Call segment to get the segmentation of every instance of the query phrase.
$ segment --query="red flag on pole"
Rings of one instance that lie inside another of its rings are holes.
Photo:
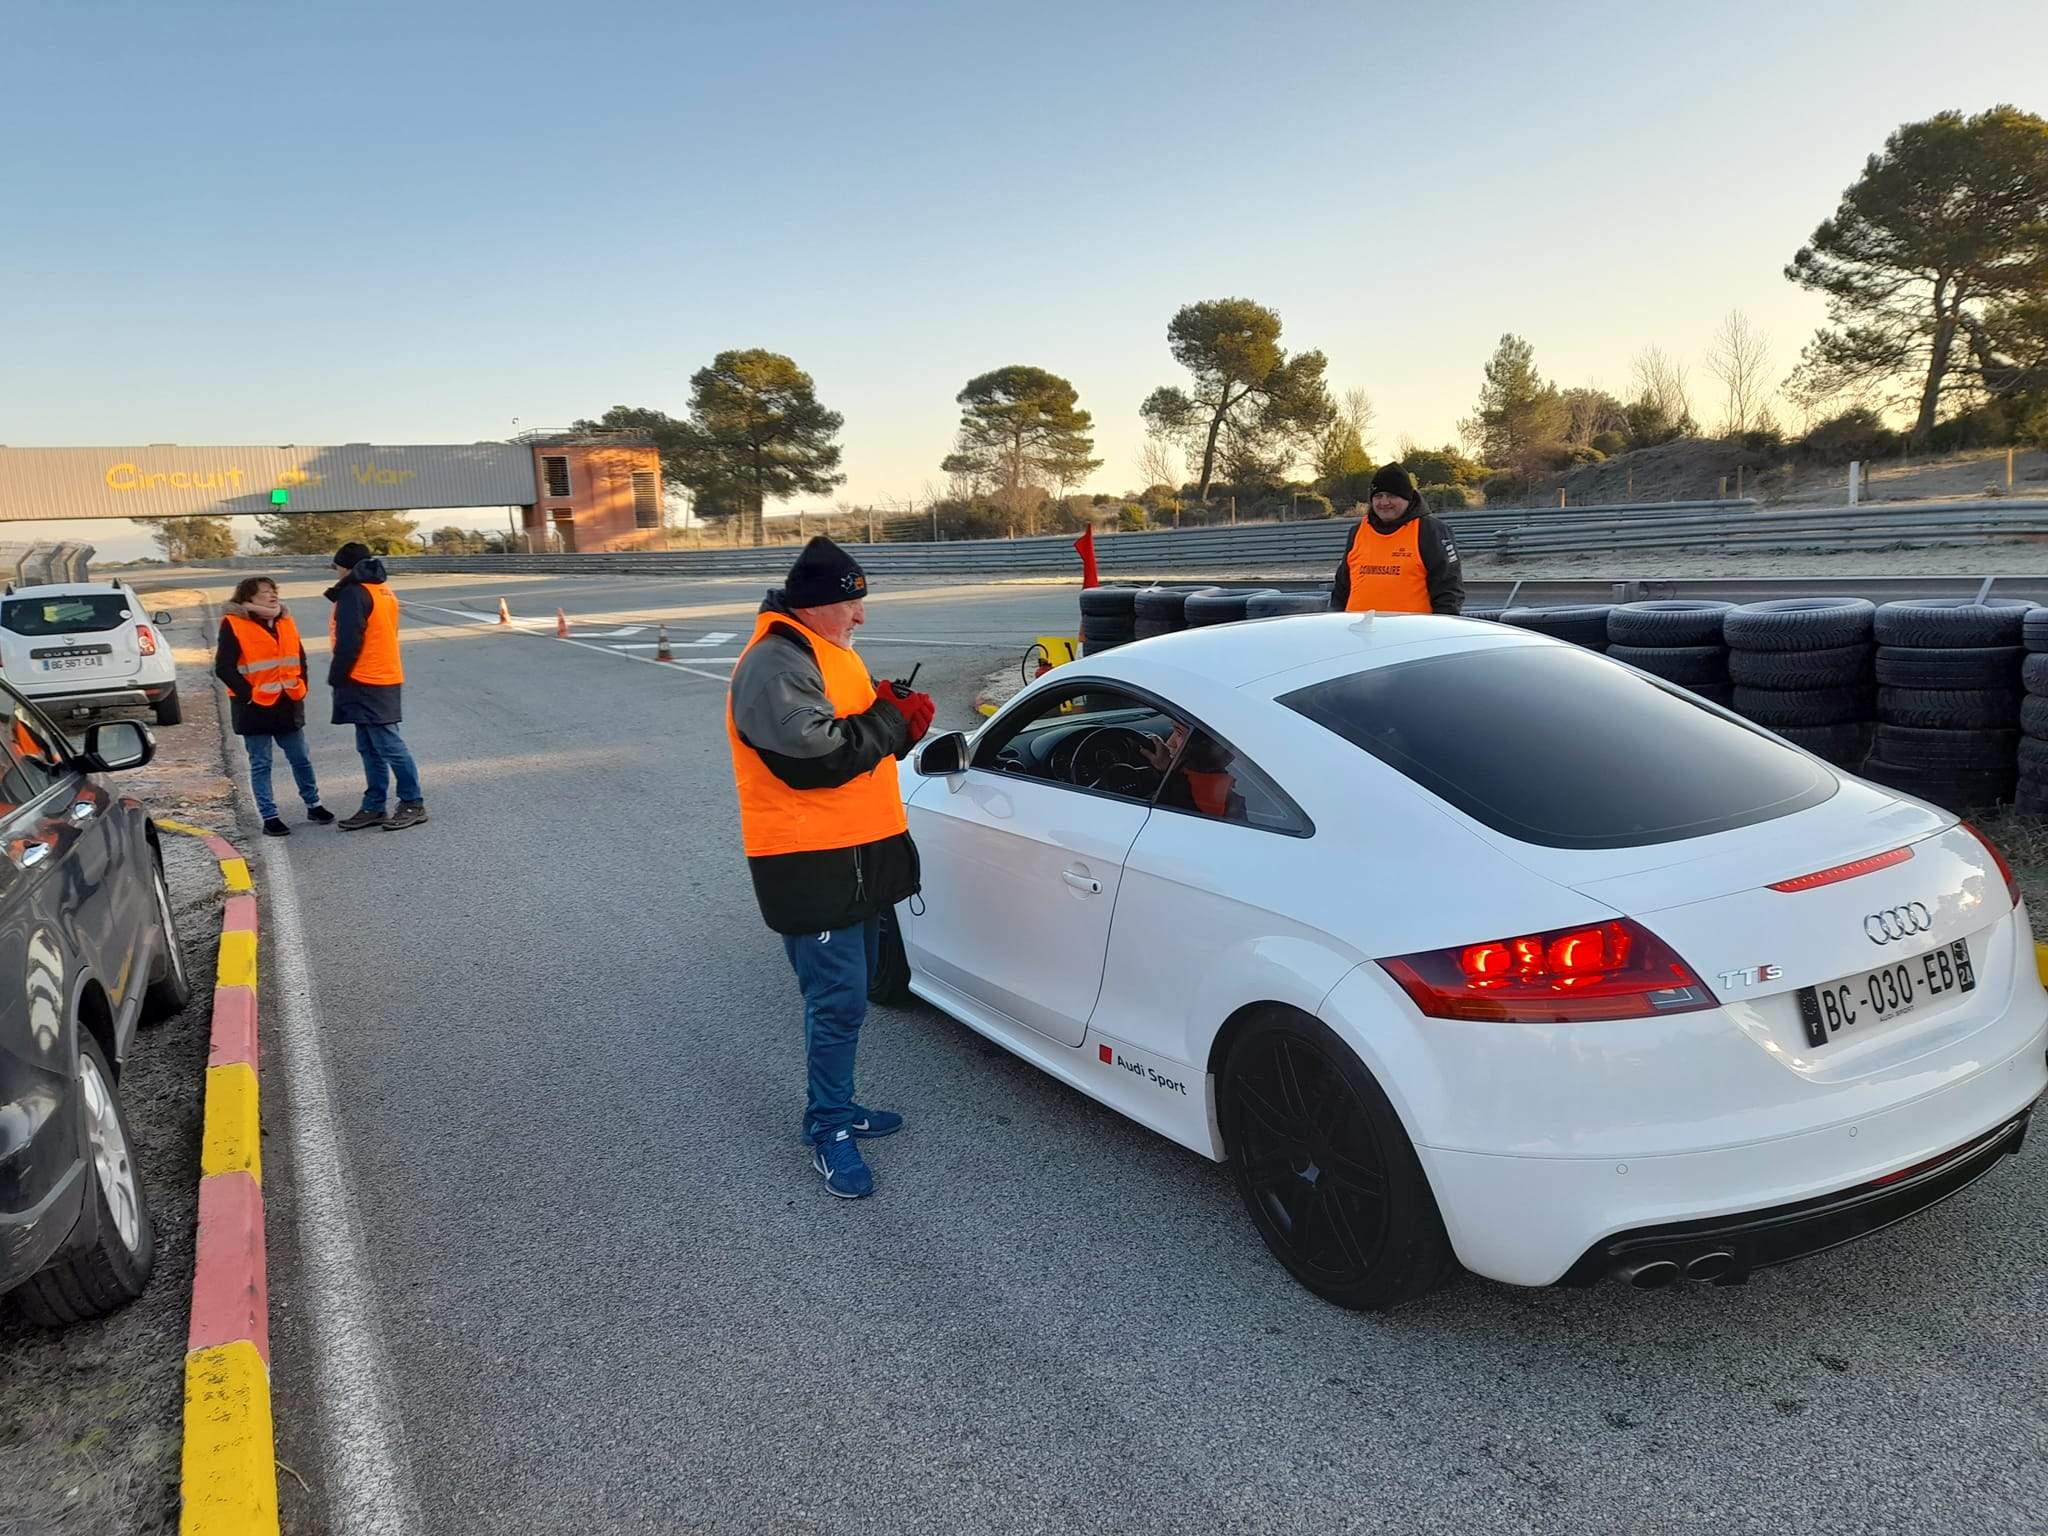
[[[1100,585],[1094,547],[1094,531],[1092,523],[1074,543],[1083,565],[1084,588],[1093,588]]]

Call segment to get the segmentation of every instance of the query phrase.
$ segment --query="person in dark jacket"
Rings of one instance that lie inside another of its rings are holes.
[[[428,820],[416,765],[397,727],[402,719],[402,682],[397,598],[389,591],[385,566],[361,542],[349,542],[337,550],[333,563],[341,580],[324,594],[334,606],[331,618],[332,653],[328,681],[333,693],[333,723],[354,725],[357,749],[366,769],[366,790],[360,810],[338,823],[343,831],[377,827],[398,831]],[[398,806],[387,816],[388,796],[395,777]]]
[[[289,836],[290,828],[281,818],[272,792],[273,744],[284,752],[310,821],[325,824],[336,818],[324,808],[303,730],[307,664],[303,643],[273,579],[250,576],[239,583],[224,609],[217,644],[214,673],[231,696],[231,729],[245,741],[251,789],[268,836]]]
[[[935,710],[931,696],[887,683],[877,686],[850,641],[864,620],[865,574],[832,540],[820,536],[806,545],[779,592],[770,592],[761,607],[753,636],[734,669],[726,710],[744,848],[762,918],[780,934],[804,998],[808,1091],[802,1131],[828,1192],[846,1198],[864,1198],[875,1187],[856,1140],[891,1134],[903,1125],[900,1113],[864,1108],[853,1099],[855,1058],[871,976],[879,956],[879,916],[919,890],[918,858],[907,829],[896,764],[928,730]]]
[[[1333,611],[1461,614],[1465,600],[1459,556],[1445,523],[1428,511],[1410,473],[1397,464],[1388,464],[1375,473],[1366,506],[1335,576],[1331,605]]]

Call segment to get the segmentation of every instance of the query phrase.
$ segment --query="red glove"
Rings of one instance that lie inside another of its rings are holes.
[[[897,705],[908,726],[910,744],[914,746],[927,732],[935,715],[935,702],[929,694],[918,692],[896,694]]]

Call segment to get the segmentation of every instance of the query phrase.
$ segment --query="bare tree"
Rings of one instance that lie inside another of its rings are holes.
[[[1724,393],[1722,432],[1734,437],[1758,425],[1768,409],[1770,354],[1768,337],[1751,323],[1741,310],[1731,310],[1716,332],[1707,356],[1707,368],[1722,385]]]
[[[1651,345],[1639,352],[1633,361],[1633,373],[1638,399],[1653,403],[1672,426],[1689,427],[1696,421],[1692,413],[1686,368],[1657,346]]]
[[[1179,493],[1182,471],[1175,447],[1167,435],[1157,432],[1147,433],[1137,459],[1139,471],[1147,486],[1163,484]]]
[[[1345,391],[1337,410],[1337,421],[1355,433],[1360,446],[1369,458],[1371,454],[1376,411],[1365,390],[1354,388]]]

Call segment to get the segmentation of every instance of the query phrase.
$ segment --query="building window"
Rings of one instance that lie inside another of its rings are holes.
[[[543,465],[546,484],[546,496],[565,498],[571,496],[568,458],[564,456],[543,456]]]
[[[656,473],[637,471],[632,474],[632,482],[636,529],[651,529],[661,527],[661,503]]]

